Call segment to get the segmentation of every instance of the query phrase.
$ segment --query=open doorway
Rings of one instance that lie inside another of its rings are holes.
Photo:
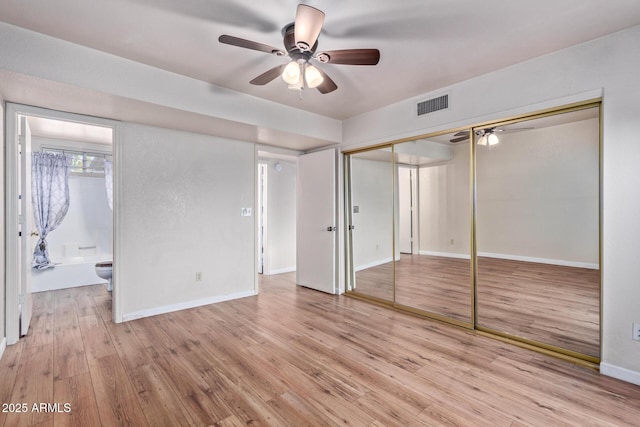
[[[112,163],[114,135],[114,122],[15,104],[7,104],[7,174],[5,207],[7,219],[7,288],[6,309],[7,341],[10,345],[29,332],[33,293],[96,284],[111,285],[103,270],[98,277],[96,263],[110,264],[113,258]]]
[[[258,241],[258,273],[266,276],[294,272],[296,268],[296,188],[297,158],[293,156],[259,151],[257,171],[258,181],[257,227]]]

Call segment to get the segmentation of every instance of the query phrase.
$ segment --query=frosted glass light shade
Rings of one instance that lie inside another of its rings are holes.
[[[307,65],[305,69],[305,78],[307,87],[311,88],[315,88],[319,86],[323,82],[324,78],[323,77],[317,68],[312,65]]]
[[[480,137],[477,143],[478,145],[482,146],[486,146],[487,144],[487,137],[488,136],[484,135]]]
[[[283,80],[290,85],[294,85],[299,81],[301,77],[301,73],[300,66],[296,61],[292,61],[284,68],[282,75]]]

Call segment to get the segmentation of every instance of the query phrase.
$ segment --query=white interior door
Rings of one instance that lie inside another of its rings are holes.
[[[298,160],[297,177],[297,234],[296,238],[297,246],[297,284],[303,286],[332,294],[337,293],[336,278],[337,261],[336,256],[337,228],[336,203],[336,152],[334,148],[300,156]]]
[[[413,216],[412,177],[413,169],[399,166],[398,175],[398,192],[399,214],[399,248],[401,253],[413,254]]]
[[[19,225],[20,229],[19,236],[20,241],[19,274],[20,333],[21,336],[27,335],[32,313],[31,282],[31,263],[33,250],[37,241],[37,234],[34,221],[33,207],[31,197],[31,132],[26,117],[21,116],[19,141],[20,147],[20,176]]]

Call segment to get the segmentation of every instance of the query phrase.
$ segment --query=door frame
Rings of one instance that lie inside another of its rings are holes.
[[[19,225],[19,206],[18,191],[20,185],[18,140],[19,116],[23,115],[43,117],[61,121],[67,121],[109,127],[113,128],[113,159],[117,159],[116,155],[120,150],[118,141],[117,122],[112,120],[64,112],[38,107],[6,102],[5,107],[5,182],[5,276],[5,328],[7,344],[11,345],[17,343],[20,337],[19,314],[19,276],[21,272],[19,266],[20,256],[18,242],[16,235]],[[114,204],[113,217],[113,250],[114,264],[116,264],[117,250],[117,236],[119,213],[116,208],[119,194],[119,173],[118,162],[114,160],[113,171],[113,200]],[[115,279],[112,294],[112,309],[114,322],[121,318],[117,287]],[[114,267],[114,276],[117,271]]]
[[[257,195],[258,199],[257,204],[257,218],[258,258],[258,274],[265,274],[265,266],[267,263],[267,255],[265,248],[267,245],[267,227],[268,183],[268,164],[266,160],[258,160],[258,188]]]
[[[409,180],[410,188],[409,190],[411,207],[410,214],[411,240],[411,252],[408,254],[419,254],[419,223],[418,218],[419,211],[418,186],[419,179],[418,181],[419,166],[414,165],[397,164],[398,182],[398,186],[400,186],[400,178],[399,180],[400,169],[407,169],[409,172]],[[399,224],[398,230],[400,235],[400,216],[398,211],[398,226]],[[398,241],[399,246],[401,246],[400,238],[399,236]],[[399,196],[398,198],[398,203],[400,204]],[[398,196],[399,194],[399,187],[398,189]]]

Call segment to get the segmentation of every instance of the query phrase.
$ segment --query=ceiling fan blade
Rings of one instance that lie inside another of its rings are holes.
[[[455,138],[451,139],[450,142],[453,143],[462,142],[460,141],[468,140],[469,138],[468,133],[466,136],[462,136]]]
[[[257,85],[264,85],[270,82],[282,74],[283,71],[287,64],[283,64],[275,67],[260,75],[250,81],[250,84]]]
[[[228,35],[221,35],[218,40],[222,43],[234,46],[255,50],[272,54],[279,56],[284,56],[286,53],[280,49],[267,45],[244,39]]]
[[[326,94],[334,91],[338,88],[334,81],[323,71],[320,69],[316,67],[323,78],[323,81],[317,88],[322,94]]]
[[[324,22],[325,16],[324,12],[310,6],[302,4],[298,4],[294,26],[295,36],[294,34],[296,46],[300,49],[304,51],[310,50],[316,42]]]
[[[465,131],[461,131],[454,134],[453,137],[455,137],[466,136],[468,139],[469,133],[469,131],[467,130]]]
[[[354,65],[377,65],[380,58],[380,53],[378,49],[347,49],[343,50],[324,51],[316,55],[317,60],[324,63]]]
[[[495,132],[507,133],[518,132],[528,130],[532,130],[536,128],[532,127],[524,127],[522,128],[509,128],[499,129],[495,129]]]

